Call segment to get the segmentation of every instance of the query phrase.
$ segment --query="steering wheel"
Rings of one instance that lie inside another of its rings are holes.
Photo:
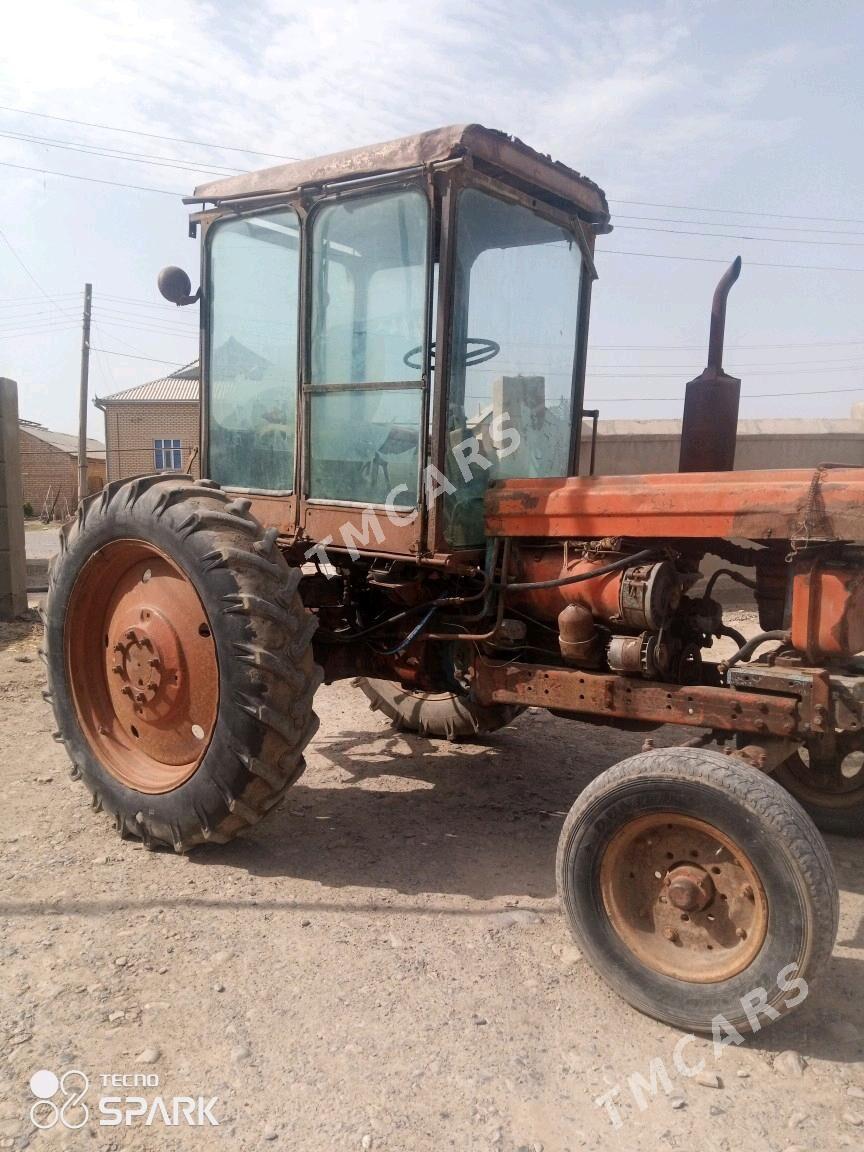
[[[493,340],[480,338],[466,338],[465,346],[473,346],[466,352],[464,363],[466,367],[476,366],[490,360],[500,353],[500,344]],[[418,370],[422,369],[422,364],[419,358],[422,354],[422,344],[408,351],[403,358],[403,363],[408,367]],[[436,341],[430,344],[430,362],[434,369],[435,363]]]

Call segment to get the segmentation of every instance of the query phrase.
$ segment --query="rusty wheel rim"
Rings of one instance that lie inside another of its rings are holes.
[[[194,775],[210,744],[218,712],[218,663],[210,623],[194,585],[179,566],[145,540],[117,540],[96,552],[81,570],[70,597],[64,636],[67,675],[78,723],[95,757],[116,780],[140,793],[157,794],[174,790]]]
[[[643,965],[666,976],[693,983],[713,983],[727,980],[749,967],[763,946],[768,924],[768,904],[756,870],[742,849],[709,823],[675,813],[656,813],[635,819],[620,829],[606,848],[601,862],[600,885],[605,911],[616,934]]]

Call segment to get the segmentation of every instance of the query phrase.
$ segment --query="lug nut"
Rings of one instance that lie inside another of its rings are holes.
[[[738,928],[736,931],[736,937],[740,940],[745,940],[747,936],[746,930],[742,928]]]
[[[673,943],[679,941],[679,933],[674,928],[668,927],[664,929],[664,935],[666,939]]]
[[[746,898],[751,900],[754,898],[753,887],[749,884],[745,884],[742,889],[742,895]]]

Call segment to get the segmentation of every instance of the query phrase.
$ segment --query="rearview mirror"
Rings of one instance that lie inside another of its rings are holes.
[[[167,266],[160,271],[157,280],[158,289],[163,297],[178,306],[183,306],[193,303],[200,298],[200,288],[192,296],[190,278],[184,270],[175,266]]]

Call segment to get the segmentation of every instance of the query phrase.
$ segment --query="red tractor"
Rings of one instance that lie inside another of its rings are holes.
[[[595,238],[611,230],[606,196],[592,181],[505,135],[472,124],[226,179],[197,188],[190,228],[201,235],[201,288],[193,295],[185,272],[166,268],[159,287],[177,305],[201,302],[201,478],[166,472],[113,482],[79,506],[51,575],[46,622],[50,696],[73,771],[122,836],[184,852],[209,842],[223,843],[260,821],[304,770],[303,750],[318,726],[312,702],[319,683],[353,676],[369,699],[401,728],[452,739],[492,733],[532,705],[586,722],[647,732],[672,723],[703,732],[676,747],[642,752],[603,773],[577,798],[561,833],[556,872],[562,904],[581,949],[615,989],[638,1008],[682,1028],[708,1031],[719,1016],[743,1033],[793,1007],[831,952],[837,928],[838,890],[820,828],[853,834],[864,829],[864,670],[855,655],[864,647],[864,471],[825,465],[813,471],[732,472],[739,383],[721,370],[725,299],[739,264],[717,286],[708,367],[687,392],[680,473],[599,478],[578,473]],[[710,556],[754,589],[762,632],[748,641],[724,623],[722,608],[699,578]],[[733,656],[709,658],[719,637],[732,638]]]

